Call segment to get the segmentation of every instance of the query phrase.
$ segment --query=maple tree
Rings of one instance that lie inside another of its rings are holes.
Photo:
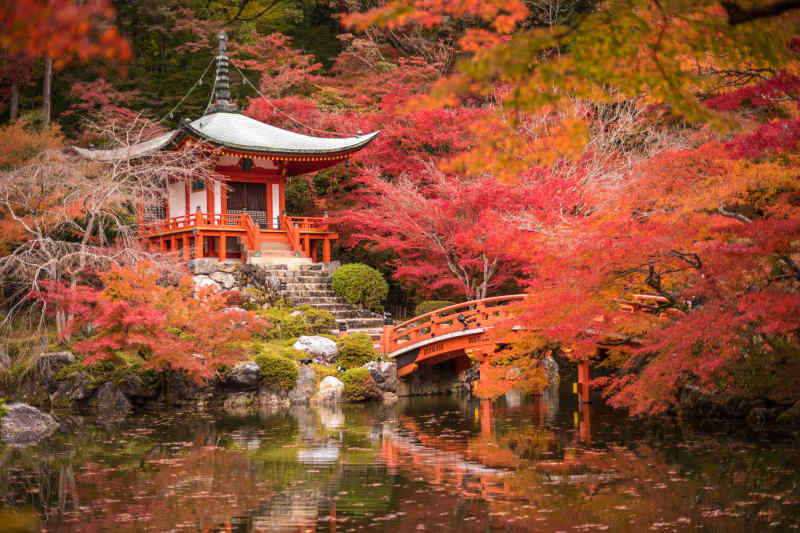
[[[86,338],[75,343],[73,349],[86,356],[82,364],[90,365],[103,360],[120,363],[124,354],[139,357],[144,361],[143,368],[180,369],[197,380],[212,376],[218,368],[234,366],[245,354],[240,344],[248,339],[267,324],[252,313],[236,308],[229,308],[222,294],[204,288],[195,294],[191,276],[184,276],[175,284],[162,283],[160,272],[150,262],[142,261],[133,267],[112,265],[109,270],[98,274],[102,289],[84,285],[69,285],[53,281],[45,281],[40,284],[43,289],[33,294],[53,312],[61,312],[70,317],[62,332],[62,336],[69,336],[80,328],[90,326],[92,333]]]

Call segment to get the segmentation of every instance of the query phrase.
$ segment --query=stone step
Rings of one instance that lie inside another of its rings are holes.
[[[296,293],[302,290],[330,290],[330,284],[324,283],[295,283],[287,281],[286,286],[287,292],[292,293]]]
[[[326,295],[310,296],[297,296],[293,295],[292,300],[297,304],[308,304],[314,306],[320,304],[339,303],[346,306],[346,302],[333,295],[324,294]]]
[[[310,264],[312,263],[310,258],[305,258],[285,257],[276,258],[260,256],[249,257],[248,262],[255,265],[278,265],[286,268],[281,268],[278,270],[298,270],[301,266]]]
[[[335,297],[334,293],[329,290],[302,290],[298,291],[291,291],[293,292],[286,291],[282,292],[282,295],[295,299],[312,298],[321,297],[325,298],[330,297]]]
[[[336,322],[345,322],[347,325],[347,331],[369,328],[378,327],[382,327],[383,322],[383,318],[347,318],[349,319],[339,320]]]

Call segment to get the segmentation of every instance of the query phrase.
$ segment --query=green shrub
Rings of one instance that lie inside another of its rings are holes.
[[[255,355],[267,354],[272,356],[285,358],[296,361],[310,357],[308,353],[291,348],[296,339],[289,339],[287,340],[279,340],[266,343],[255,343],[251,345],[252,350]]]
[[[381,395],[380,391],[366,368],[360,367],[358,368],[352,368],[346,371],[342,376],[342,381],[345,386],[345,398],[350,401],[364,401],[377,398]]]
[[[326,376],[336,376],[337,374],[336,369],[330,366],[312,363],[311,366],[315,373],[316,379],[316,387],[317,389],[319,384]]]
[[[419,304],[415,307],[414,316],[418,316],[455,304],[455,302],[444,300],[431,300],[429,301],[424,301]]]
[[[309,326],[311,333],[316,334],[327,333],[336,328],[336,322],[334,316],[328,311],[321,309],[317,309],[307,305],[301,307],[303,312],[303,316]]]
[[[346,369],[360,367],[367,362],[374,359],[376,355],[373,344],[373,340],[369,335],[362,333],[354,333],[338,339],[339,354],[337,362]]]
[[[290,359],[269,353],[261,353],[255,357],[255,361],[259,366],[263,383],[269,387],[287,390],[293,389],[297,382],[298,371],[295,363]]]
[[[268,321],[270,325],[269,329],[262,332],[258,335],[266,340],[281,339],[285,339],[307,335],[312,333],[311,327],[304,316],[302,311],[292,317],[292,313],[298,310],[288,307],[279,305],[279,306],[272,307],[256,311],[258,316]]]
[[[388,293],[388,285],[380,272],[366,265],[357,263],[343,265],[335,271],[332,278],[332,288],[336,295],[355,305],[360,305],[369,309],[379,309],[381,304],[385,299]]]

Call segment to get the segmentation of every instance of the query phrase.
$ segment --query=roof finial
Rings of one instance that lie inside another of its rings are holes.
[[[238,107],[231,100],[228,70],[228,58],[226,52],[227,36],[226,31],[222,30],[218,33],[219,45],[218,54],[216,58],[216,70],[215,93],[214,103],[207,112],[238,112]]]

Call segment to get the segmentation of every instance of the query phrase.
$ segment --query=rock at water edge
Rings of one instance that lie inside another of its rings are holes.
[[[333,364],[338,358],[338,347],[335,341],[328,338],[320,336],[302,336],[293,344],[292,348],[302,351],[311,355],[314,363],[328,365]]]
[[[238,365],[231,369],[226,376],[225,381],[226,385],[235,388],[243,390],[253,390],[258,388],[260,377],[260,368],[257,363],[250,361]]]
[[[21,403],[13,403],[6,406],[7,412],[0,422],[1,427],[0,436],[3,441],[12,446],[24,446],[33,444],[53,433],[60,426],[53,417],[29,405]]]
[[[96,409],[99,416],[109,419],[120,419],[125,418],[130,411],[132,407],[131,403],[118,386],[110,382],[106,382],[100,387],[92,400],[92,406]]]
[[[319,404],[333,404],[341,402],[345,387],[343,382],[333,376],[327,376],[319,383],[319,389],[312,399],[312,403]]]
[[[308,404],[315,392],[316,378],[316,374],[313,368],[307,365],[301,365],[298,369],[297,383],[293,389],[289,391],[289,399],[292,404]]]
[[[379,363],[374,361],[370,361],[363,366],[369,371],[370,375],[375,382],[378,388],[383,392],[396,392],[397,384],[397,365],[393,362],[383,362]]]

